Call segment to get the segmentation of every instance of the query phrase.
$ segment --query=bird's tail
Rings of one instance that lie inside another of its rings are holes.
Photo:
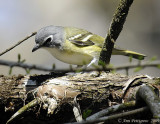
[[[119,55],[130,56],[136,59],[143,60],[146,56],[146,55],[132,51],[127,50],[119,49],[114,48],[112,52],[113,55]]]

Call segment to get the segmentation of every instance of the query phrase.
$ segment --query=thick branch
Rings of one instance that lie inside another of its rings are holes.
[[[98,60],[104,63],[108,64],[110,63],[111,53],[112,55],[112,50],[114,46],[114,44],[120,33],[122,31],[123,25],[125,21],[128,14],[129,8],[133,2],[133,0],[120,0],[120,2],[116,11],[113,17],[108,33],[104,43],[103,48],[100,54],[100,59]]]
[[[123,95],[122,89],[126,86],[125,85],[130,78],[126,76],[118,74],[114,74],[102,72],[99,76],[94,72],[89,73],[81,73],[59,77],[56,75],[52,75],[24,76],[20,75],[16,78],[15,76],[11,77],[0,76],[0,106],[3,111],[5,106],[6,112],[2,112],[7,118],[4,120],[2,115],[0,115],[0,120],[7,121],[17,110],[11,109],[14,108],[21,107],[24,101],[27,103],[28,100],[31,101],[35,98],[40,98],[41,102],[40,103],[41,109],[47,109],[44,116],[42,112],[38,113],[45,118],[47,113],[54,113],[50,115],[50,121],[54,121],[55,123],[60,122],[60,123],[69,122],[72,120],[74,121],[74,116],[71,112],[68,115],[68,110],[72,110],[72,108],[68,106],[64,107],[64,105],[71,104],[72,106],[75,96],[83,114],[85,109],[90,109],[94,112],[92,114],[104,108],[108,108],[108,104],[117,103],[115,104],[121,103],[121,99]],[[130,100],[134,100],[137,91],[139,87],[143,84],[149,84],[154,86],[159,85],[160,79],[156,78],[150,79],[151,78],[147,78],[137,81],[133,82],[125,97],[124,101],[126,102]],[[24,115],[20,115],[19,119],[15,118],[13,119],[17,122],[23,122],[19,120],[27,120],[26,114]],[[30,116],[34,121],[39,119],[35,116],[39,108],[31,112],[33,116]],[[32,88],[37,88],[30,94],[26,93]],[[32,110],[34,107],[31,108],[24,109],[27,110]],[[7,115],[7,112],[13,113],[11,115]],[[106,102],[110,99],[111,103]],[[27,98],[27,101],[23,100]],[[148,116],[144,116],[147,118],[148,120]],[[64,117],[66,119],[60,119]],[[29,96],[33,95],[34,97]],[[26,106],[30,106],[29,104]],[[21,104],[21,106],[18,105]]]
[[[144,85],[140,87],[137,93],[137,104],[139,105],[143,103],[144,102],[145,102],[151,111],[153,115],[153,118],[160,119],[160,100],[159,98],[155,93],[152,87],[145,85]]]

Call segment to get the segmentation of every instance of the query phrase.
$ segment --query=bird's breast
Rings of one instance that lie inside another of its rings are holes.
[[[76,51],[72,51],[71,49],[65,50],[63,50],[55,48],[43,48],[45,49],[50,53],[57,59],[61,61],[69,64],[78,65],[84,65],[90,63],[90,61],[94,58],[88,54],[86,54]]]

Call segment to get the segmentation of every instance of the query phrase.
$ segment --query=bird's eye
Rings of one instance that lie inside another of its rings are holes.
[[[53,40],[53,36],[51,34],[50,36],[44,39],[43,45],[45,45],[52,41]]]
[[[50,36],[46,38],[45,42],[51,42],[53,38],[53,36]]]

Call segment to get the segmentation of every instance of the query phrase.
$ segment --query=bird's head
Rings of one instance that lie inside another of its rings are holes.
[[[35,38],[35,40],[36,44],[32,50],[32,52],[33,52],[39,49],[40,48],[61,48],[64,40],[64,28],[60,26],[49,26],[45,27],[39,30],[36,35]]]

